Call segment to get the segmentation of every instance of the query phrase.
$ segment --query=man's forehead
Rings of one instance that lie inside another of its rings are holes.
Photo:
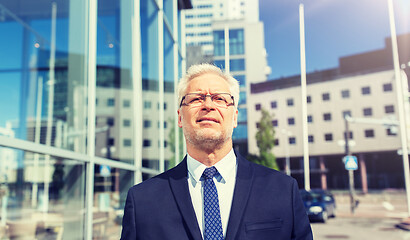
[[[188,83],[187,85],[187,89],[194,90],[194,89],[199,90],[204,90],[216,88],[222,88],[228,90],[229,90],[229,85],[227,81],[222,77],[217,74],[213,73],[205,73],[191,79]]]

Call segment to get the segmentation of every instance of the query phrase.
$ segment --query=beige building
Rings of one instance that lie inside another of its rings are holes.
[[[307,86],[307,93],[309,101],[307,105],[308,121],[309,151],[310,155],[339,154],[344,154],[344,137],[345,125],[344,114],[349,114],[352,118],[383,119],[397,119],[397,100],[395,92],[394,75],[393,69],[369,74],[343,77],[323,82],[312,83]],[[277,131],[276,138],[278,142],[274,152],[277,157],[282,158],[286,156],[285,146],[289,144],[291,157],[303,156],[302,129],[302,103],[300,86],[293,86],[283,89],[254,93],[250,99],[250,104],[253,108],[254,114],[249,114],[249,136],[255,136],[257,129],[257,123],[261,116],[261,107],[273,114],[274,124]],[[354,142],[351,151],[358,152],[390,151],[400,149],[400,139],[394,134],[388,133],[386,126],[379,124],[371,124],[351,123],[350,128]],[[249,152],[257,153],[256,139],[249,137]],[[288,143],[290,138],[295,138],[294,142]]]
[[[307,74],[307,111],[309,152],[312,188],[348,188],[348,176],[341,158],[346,155],[345,142],[346,122],[344,116],[349,115],[354,121],[348,123],[349,151],[358,158],[358,169],[355,173],[356,187],[361,187],[365,192],[370,188],[404,188],[404,174],[402,161],[398,151],[401,147],[398,127],[393,124],[398,123],[397,89],[395,83],[395,76],[388,44],[384,49],[341,58],[339,67]],[[303,148],[302,133],[303,129],[301,89],[300,84],[300,76],[289,77],[252,84],[248,108],[248,135],[249,153],[258,154],[258,150],[255,137],[261,116],[261,110],[265,109],[273,116],[272,124],[275,129],[275,145],[273,152],[277,158],[281,169],[285,169],[286,159],[290,158],[291,174],[303,184]],[[410,58],[406,52],[400,58],[403,85],[408,89],[408,78]],[[399,36],[399,50],[404,49],[410,38],[410,34]],[[407,110],[406,117],[410,120],[408,101],[405,105]],[[382,124],[388,122],[392,124]]]

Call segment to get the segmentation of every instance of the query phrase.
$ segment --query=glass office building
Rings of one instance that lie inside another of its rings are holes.
[[[182,158],[180,135],[177,125],[175,86],[185,67],[183,9],[192,7],[189,0],[87,0],[83,1],[49,0],[0,0],[0,100],[0,239],[25,236],[29,239],[118,239],[121,229],[122,213],[128,188],[173,166]]]
[[[234,129],[233,136],[234,149],[244,156],[248,155],[248,139],[256,136],[248,134],[248,99],[250,95],[250,87],[252,83],[265,81],[271,69],[267,66],[266,53],[264,42],[264,38],[263,23],[259,22],[252,22],[235,20],[227,21],[217,21],[212,23],[213,35],[213,61],[215,65],[227,71],[231,74],[239,81],[240,89],[238,105],[238,126]]]

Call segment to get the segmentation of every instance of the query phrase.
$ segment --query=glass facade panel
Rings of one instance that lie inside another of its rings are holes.
[[[164,17],[168,23],[169,26],[171,31],[173,31],[173,24],[174,20],[173,13],[174,13],[173,4],[174,0],[163,0]]]
[[[164,145],[165,163],[165,170],[168,167],[175,166],[175,133],[170,132],[175,130],[174,123],[176,119],[176,115],[177,105],[175,102],[174,91],[174,81],[179,81],[175,78],[174,74],[177,69],[174,68],[174,41],[172,35],[164,25],[164,61],[168,64],[164,64],[164,102],[164,141],[171,144]],[[173,127],[167,127],[168,125]]]
[[[229,54],[232,55],[240,55],[244,54],[244,30],[242,29],[232,29],[230,30],[229,31],[229,46],[230,46],[229,50]]]
[[[215,60],[214,63],[214,65],[222,69],[223,71],[225,68],[225,60]]]
[[[84,90],[87,81],[84,76],[86,66],[85,62],[85,24],[79,20],[84,20],[84,7],[80,4],[69,1],[59,3],[49,0],[36,5],[24,4],[16,4],[11,1],[1,3],[2,20],[0,24],[0,31],[8,33],[1,37],[0,51],[2,54],[0,58],[0,81],[2,85],[0,96],[0,128],[7,128],[7,136],[84,153],[85,132],[86,106],[85,101],[87,97]],[[70,11],[72,8],[76,8],[76,12]]]
[[[242,91],[240,92],[239,103],[237,104],[241,105],[242,104],[246,104],[246,97],[247,99],[246,94],[246,92]]]
[[[0,31],[7,32],[0,40],[0,81],[2,85],[0,96],[0,239],[90,239],[118,239],[121,231],[121,222],[127,190],[136,182],[157,175],[153,170],[148,174],[135,167],[133,159],[142,160],[143,167],[161,171],[159,164],[162,141],[165,151],[165,169],[182,160],[182,133],[179,129],[179,156],[174,156],[176,146],[174,122],[177,107],[174,98],[174,83],[183,71],[181,49],[175,49],[178,53],[177,62],[174,61],[174,39],[183,40],[180,29],[174,31],[173,21],[177,21],[180,28],[181,20],[173,18],[175,11],[180,17],[180,10],[173,8],[176,1],[164,0],[164,15],[160,14],[155,0],[146,0],[134,3],[140,5],[140,12],[133,14],[134,1],[58,1],[44,0],[35,2],[25,1],[1,1],[0,6]],[[134,116],[140,116],[149,126],[144,128]],[[140,26],[133,26],[133,16],[140,17]],[[95,25],[90,24],[95,8],[97,16]],[[87,125],[90,119],[95,119],[95,129]],[[87,93],[91,89],[95,94],[95,99],[90,99]],[[139,89],[140,83],[142,88],[142,95],[136,95],[134,89]],[[92,159],[109,165],[101,166],[93,163]],[[134,28],[139,28],[134,39],[131,33]],[[88,102],[96,102],[95,112]],[[97,41],[89,43],[95,32]],[[93,222],[88,222],[86,217],[89,212]],[[164,68],[160,70],[159,63],[163,63]],[[136,66],[142,70],[133,72]],[[159,84],[164,79],[163,89]],[[144,146],[135,146],[138,141]],[[89,55],[95,47],[95,54]],[[142,107],[133,105],[140,102]],[[7,225],[8,233],[3,232]],[[88,207],[87,202],[94,203]],[[174,32],[180,36],[173,36]],[[87,148],[92,150],[89,154]]]
[[[245,59],[231,59],[230,62],[230,71],[244,71],[245,69]]]
[[[214,56],[224,56],[225,54],[225,46],[224,31],[214,31],[213,34],[214,52]]]
[[[141,29],[142,69],[143,99],[145,102],[149,102],[152,107],[149,109],[144,109],[142,113],[144,122],[147,119],[153,123],[157,123],[160,117],[159,104],[160,95],[159,88],[159,74],[163,72],[158,68],[159,44],[158,10],[154,1],[150,0],[145,2],[147,3],[141,5]],[[156,144],[159,140],[160,133],[157,127],[143,128],[144,142],[151,142],[150,146],[143,147],[142,158],[143,156],[142,165],[144,167],[159,170],[159,156],[160,150],[158,144]]]
[[[0,216],[1,222],[0,229],[5,224],[8,229],[7,239],[83,239],[84,235],[85,213],[85,198],[84,194],[85,188],[85,164],[67,159],[57,158],[46,155],[3,147],[0,147],[0,154],[1,158],[0,165],[0,203],[1,207]]]
[[[234,140],[247,139],[247,124],[245,123],[238,123],[238,126],[234,129],[233,134],[233,135],[232,139]]]
[[[95,169],[94,198],[94,206],[95,204],[93,215],[93,239],[118,239],[121,233],[121,227],[124,207],[128,189],[133,186],[133,172],[125,170],[114,168],[104,165],[96,165]]]
[[[105,104],[96,105],[96,140],[95,155],[101,157],[123,161],[132,164],[134,157],[134,148],[127,147],[123,142],[132,142],[134,123],[125,128],[120,124],[124,118],[132,118],[134,109],[129,100],[133,98],[132,73],[132,65],[131,45],[132,41],[130,32],[132,31],[131,25],[132,7],[129,2],[124,2],[98,1],[97,42],[97,62],[96,97],[102,103],[108,102]],[[129,107],[123,105],[124,101],[128,103]]]
[[[241,87],[246,87],[246,76],[244,75],[235,75],[234,78],[238,81],[239,81],[240,88]]]
[[[246,124],[247,120],[247,109],[245,108],[242,108],[238,109],[238,117],[237,121],[240,122],[245,122]]]

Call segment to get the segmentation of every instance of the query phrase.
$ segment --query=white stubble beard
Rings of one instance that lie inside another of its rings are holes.
[[[192,131],[186,130],[186,127],[183,127],[183,131],[187,142],[188,142],[194,146],[195,148],[203,150],[209,152],[222,148],[226,142],[227,142],[232,138],[233,130],[233,125],[234,121],[233,120],[232,125],[229,129],[228,129],[217,132],[209,136],[207,133],[208,129],[205,128],[201,129],[195,129]]]

